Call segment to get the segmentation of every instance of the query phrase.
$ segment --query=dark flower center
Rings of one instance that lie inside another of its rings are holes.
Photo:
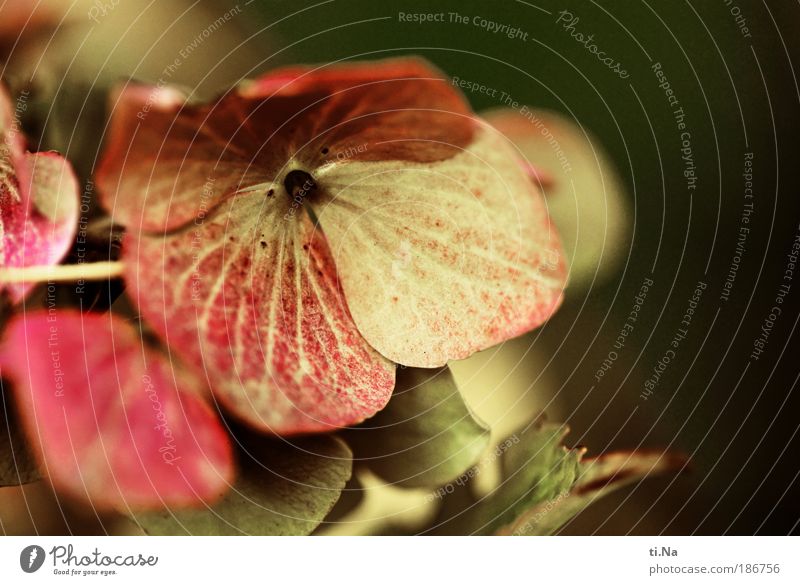
[[[312,193],[316,188],[316,184],[312,176],[307,172],[300,170],[292,170],[286,175],[283,183],[287,193],[290,198],[300,203]]]

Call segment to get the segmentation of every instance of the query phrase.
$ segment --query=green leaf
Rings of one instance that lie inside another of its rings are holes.
[[[241,454],[241,469],[236,483],[222,501],[204,510],[169,510],[161,512],[136,514],[135,520],[146,533],[153,535],[191,534],[198,535],[309,535],[333,508],[352,472],[352,453],[344,442],[334,436],[315,436],[291,441],[260,437],[253,441],[248,441],[247,452]]]
[[[490,430],[473,415],[464,401],[448,367],[434,369],[407,368],[398,370],[396,389],[387,407],[366,423],[350,432],[348,439],[355,449],[357,458],[364,461],[369,468],[387,482],[404,487],[436,487],[454,480],[476,463],[487,446],[490,438]]]
[[[2,380],[0,380],[0,487],[19,485],[32,482],[40,478],[36,463],[27,447],[27,443],[19,427],[17,418],[10,402],[10,396],[5,392]]]
[[[501,458],[503,477],[501,484],[484,498],[465,506],[463,490],[458,496],[462,503],[459,507],[450,505],[446,498],[435,532],[447,534],[490,534],[512,521],[523,511],[541,502],[546,501],[569,489],[577,478],[579,462],[582,451],[565,449],[560,443],[568,430],[564,425],[535,421],[505,440],[495,451],[496,456]]]
[[[319,528],[324,528],[327,524],[336,523],[350,514],[360,506],[364,502],[365,489],[363,485],[355,473],[354,473],[342,490],[341,495],[335,505],[325,517]]]
[[[569,491],[565,492],[522,513],[513,522],[499,530],[497,534],[520,535],[548,535],[553,533],[597,499],[617,489],[651,475],[678,470],[684,467],[687,461],[683,456],[660,452],[640,452],[633,451],[610,453],[581,463],[581,472],[577,481]]]
[[[596,499],[617,488],[650,475],[676,469],[686,460],[682,457],[670,454],[642,452],[616,453],[583,461],[584,448],[568,449],[561,444],[569,429],[564,425],[535,421],[500,445],[496,451],[501,458],[504,479],[498,487],[481,499],[468,498],[470,485],[465,486],[444,498],[438,519],[431,532],[435,534],[550,534]]]

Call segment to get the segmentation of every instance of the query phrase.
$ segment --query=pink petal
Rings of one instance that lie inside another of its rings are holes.
[[[283,435],[330,430],[360,422],[385,406],[394,386],[394,365],[374,351],[358,333],[339,289],[334,267],[325,238],[316,230],[302,208],[290,218],[289,198],[284,196],[263,200],[250,196],[237,197],[213,215],[180,232],[164,237],[129,233],[122,249],[128,271],[126,277],[132,294],[144,317],[186,361],[207,373],[216,397],[233,413],[256,428]]]
[[[168,361],[165,356],[143,345],[134,327],[113,316],[51,310],[20,316],[9,324],[0,352],[3,374],[13,381],[27,433],[37,448],[44,469],[56,489],[75,498],[85,499],[99,509],[153,508],[186,505],[217,499],[226,491],[234,471],[228,438],[214,412],[199,396],[204,384],[193,374]]]
[[[0,267],[43,266],[57,264],[65,255],[74,239],[78,220],[78,185],[69,163],[57,154],[48,152],[32,154],[24,152],[24,141],[12,118],[8,97],[0,87]],[[19,302],[31,288],[31,284],[0,285],[0,291],[6,292],[13,302]]]
[[[434,367],[459,359],[535,328],[552,315],[561,300],[566,275],[558,237],[549,220],[542,196],[519,165],[507,140],[486,125],[477,130],[475,140],[457,156],[440,162],[424,164],[401,161],[354,163],[334,169],[319,182],[327,196],[311,203],[330,242],[347,301],[357,327],[368,342],[390,360],[409,366]]]
[[[316,69],[298,68],[274,72],[208,105],[181,104],[174,96],[163,100],[164,88],[128,85],[113,102],[112,123],[106,151],[96,178],[104,204],[117,222],[137,230],[162,231],[178,227],[205,213],[237,192],[254,189],[262,195],[280,183],[288,167],[314,169],[344,161],[412,160],[429,162],[451,157],[472,138],[473,126],[467,104],[437,71],[419,60],[401,59]]]

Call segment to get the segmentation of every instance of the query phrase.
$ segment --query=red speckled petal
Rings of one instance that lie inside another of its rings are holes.
[[[612,272],[617,262],[623,257],[630,228],[629,213],[624,185],[600,142],[583,128],[566,118],[553,112],[528,109],[524,117],[518,110],[498,109],[485,113],[486,119],[514,143],[527,163],[535,166],[540,178],[544,175],[543,187],[551,215],[561,234],[570,270],[570,282],[587,286]]]
[[[0,133],[2,137],[0,144],[0,267],[19,267],[39,265],[52,265],[58,263],[68,251],[76,232],[78,219],[78,185],[69,163],[55,153],[24,154],[22,137],[12,123],[5,94],[0,88],[0,102],[5,103],[0,114]],[[33,285],[27,284],[11,284],[0,287],[14,302],[19,302]]]
[[[302,209],[292,210],[285,194],[280,197],[237,196],[214,214],[180,232],[163,237],[129,234],[123,248],[131,294],[145,317],[171,347],[193,365],[205,369],[216,397],[232,412],[256,428],[280,435],[323,431],[358,423],[384,407],[394,387],[394,366],[368,346],[355,327],[341,293],[326,241]]]
[[[114,94],[111,100],[113,109],[106,149],[96,177],[101,200],[115,221],[133,229],[151,229],[157,231],[177,227],[205,213],[229,193],[264,182],[268,179],[263,168],[256,166],[258,150],[266,140],[268,133],[255,142],[251,127],[245,123],[247,111],[230,100],[215,107],[184,105],[184,96],[174,89],[129,83]]]
[[[310,167],[336,162],[400,160],[422,162],[434,162],[452,157],[472,139],[474,131],[471,110],[462,96],[439,71],[425,61],[416,57],[315,67],[293,67],[274,71],[244,86],[239,92],[245,96],[271,99],[306,96],[316,101],[298,116],[300,135],[293,141],[301,157],[311,156]]]
[[[279,71],[252,82],[208,105],[185,104],[175,94],[145,86],[126,86],[114,103],[110,133],[97,178],[102,201],[117,222],[134,229],[159,232],[183,226],[238,192],[253,188],[263,193],[281,185],[282,176],[292,168],[316,169],[345,161],[412,160],[426,163],[450,158],[472,139],[474,127],[468,106],[459,93],[430,66],[419,60],[403,59],[317,68],[301,68]]]
[[[134,327],[109,315],[84,315],[69,311],[49,311],[20,316],[9,324],[0,353],[3,375],[12,379],[28,435],[36,446],[44,470],[58,491],[86,500],[99,509],[144,509],[187,505],[218,499],[226,490],[234,474],[229,440],[214,412],[199,395],[205,385],[196,377],[155,351],[143,346]]]
[[[565,269],[557,235],[549,220],[543,198],[517,163],[513,149],[503,136],[485,125],[468,148],[456,157],[437,163],[352,163],[331,171],[322,182],[327,197],[314,203],[317,216],[331,246],[348,305],[358,328],[369,343],[389,359],[408,366],[435,367],[459,359],[535,328],[550,316],[560,303],[565,282]]]

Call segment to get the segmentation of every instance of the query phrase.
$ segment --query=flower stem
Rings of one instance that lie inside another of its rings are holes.
[[[107,262],[86,263],[50,266],[37,266],[0,268],[0,283],[67,282],[82,280],[108,280],[122,275],[124,266],[122,262],[105,261]]]

